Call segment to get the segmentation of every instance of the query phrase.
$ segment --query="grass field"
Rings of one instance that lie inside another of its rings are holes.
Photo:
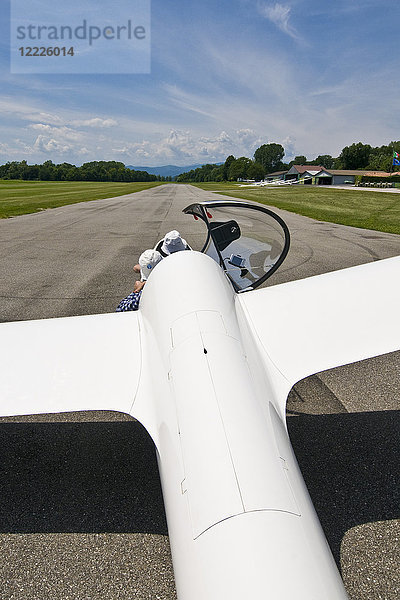
[[[400,234],[400,194],[387,192],[377,192],[364,190],[340,189],[325,187],[297,186],[284,187],[244,188],[236,183],[204,183],[192,185],[238,198],[253,200],[271,206],[280,208],[319,220],[379,231]],[[81,202],[118,196],[143,190],[162,184],[158,182],[145,183],[89,182],[51,182],[8,180],[0,180],[0,218],[5,218]]]
[[[31,213],[75,203],[112,197],[141,191],[161,184],[157,182],[139,182],[129,183],[107,182],[55,182],[8,180],[0,180],[0,218],[6,218]]]
[[[400,193],[382,192],[348,189],[335,189],[328,186],[324,187],[298,186],[251,188],[245,189],[234,183],[203,183],[205,184],[194,184],[202,189],[215,191],[222,194],[255,201],[319,220],[391,233],[400,234]]]

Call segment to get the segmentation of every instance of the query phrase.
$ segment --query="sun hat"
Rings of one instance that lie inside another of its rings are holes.
[[[145,282],[148,278],[153,268],[162,260],[162,256],[157,250],[150,249],[143,252],[139,258],[139,263],[141,271],[141,280]]]
[[[165,254],[171,254],[175,252],[187,249],[187,245],[186,241],[181,237],[179,232],[175,230],[172,230],[164,236],[164,240],[161,249]]]

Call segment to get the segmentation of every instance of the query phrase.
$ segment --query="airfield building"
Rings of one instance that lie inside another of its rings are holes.
[[[356,180],[356,176],[372,176],[389,177],[391,173],[366,171],[358,170],[346,170],[330,169],[317,165],[294,165],[287,171],[282,171],[271,173],[266,176],[265,181],[269,182],[276,181],[287,181],[294,180],[305,185],[354,185]]]

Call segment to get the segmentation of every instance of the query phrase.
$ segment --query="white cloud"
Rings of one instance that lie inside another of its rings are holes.
[[[208,162],[212,163],[224,161],[229,154],[237,156],[252,156],[255,150],[261,143],[259,136],[249,128],[230,132],[222,131],[214,136],[199,136],[188,130],[181,130],[173,129],[165,136],[152,141],[144,140],[140,142],[126,144],[122,146],[113,148],[113,152],[118,153],[125,161],[134,162],[145,160],[150,166],[168,163],[182,165],[200,162]]]
[[[70,162],[117,158],[127,164],[161,165],[170,162],[182,165],[194,163],[223,161],[229,154],[251,156],[260,144],[272,142],[280,143],[286,148],[286,157],[304,153],[308,158],[325,153],[337,155],[344,146],[359,140],[377,146],[396,137],[399,121],[396,105],[398,90],[394,61],[370,72],[367,79],[362,65],[357,69],[358,53],[353,58],[350,70],[344,67],[352,57],[344,59],[350,48],[335,45],[336,53],[328,53],[326,66],[315,54],[318,44],[324,44],[324,35],[319,28],[321,39],[309,36],[314,45],[312,54],[305,48],[301,68],[293,53],[292,39],[298,35],[293,25],[295,16],[300,14],[299,1],[295,12],[295,0],[250,0],[254,11],[249,20],[263,35],[250,40],[247,27],[238,26],[233,45],[230,36],[216,36],[200,28],[201,23],[194,23],[191,37],[195,39],[196,54],[177,52],[177,45],[163,56],[162,78],[156,74],[133,89],[130,82],[124,80],[111,86],[106,78],[95,79],[82,98],[78,83],[68,79],[62,84],[44,90],[42,80],[20,83],[15,98],[0,93],[0,112],[3,116],[0,152],[6,161],[27,159],[41,163],[44,152],[54,151],[53,160],[66,159]],[[285,33],[277,43],[277,36],[265,35],[266,20]],[[385,103],[381,102],[382,89],[385,89]]]
[[[185,91],[177,86],[178,85],[164,84],[164,89],[176,106],[185,110],[196,113],[208,117],[212,117],[213,115],[212,111],[200,107],[198,100],[196,95]]]
[[[84,139],[84,135],[80,132],[66,126],[58,127],[51,126],[47,124],[39,123],[35,123],[31,125],[28,128],[42,132],[42,137],[46,134],[52,136],[61,142],[65,140],[75,141],[79,141]]]
[[[300,152],[296,152],[296,140],[289,136],[288,136],[280,142],[284,148],[285,150],[285,155],[284,160],[285,162],[289,162],[295,156],[300,154]]]
[[[49,113],[33,107],[31,103],[20,101],[6,97],[2,97],[0,100],[0,112],[5,115],[10,119],[15,118],[30,121],[39,121],[52,124],[61,124],[62,120],[59,116],[53,113]]]
[[[69,153],[72,149],[70,145],[63,143],[55,139],[51,138],[50,139],[43,135],[39,135],[36,139],[34,143],[34,150],[38,151],[42,153],[53,155],[54,153],[61,154]]]
[[[34,154],[34,149],[24,141],[20,139],[16,139],[8,143],[0,143],[0,155],[4,156],[4,160],[21,160],[21,156],[28,158]]]
[[[117,121],[111,118],[104,119],[97,117],[89,119],[72,121],[74,125],[81,126],[97,128],[107,128],[119,125]]]
[[[236,132],[238,137],[242,144],[250,149],[254,149],[254,150],[258,147],[263,143],[264,143],[262,139],[256,132],[251,129],[241,129]]]
[[[257,4],[257,9],[260,15],[269,20],[280,29],[280,30],[294,39],[299,39],[298,33],[290,23],[291,7],[288,5],[278,3],[272,4],[270,2],[258,1]]]
[[[45,111],[40,108],[36,108],[29,102],[11,100],[7,97],[0,98],[0,112],[9,119],[14,119],[31,121],[42,126],[54,126],[71,125],[76,127],[107,128],[113,127],[118,125],[117,121],[110,117],[105,118],[95,117],[76,119],[70,119],[67,111],[62,111],[58,114]]]

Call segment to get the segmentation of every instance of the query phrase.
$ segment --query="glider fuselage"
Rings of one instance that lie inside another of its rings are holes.
[[[270,377],[274,365],[257,351],[256,334],[246,320],[238,295],[234,293],[224,273],[211,258],[196,252],[182,252],[162,260],[149,279],[142,296],[140,315],[141,337],[143,341],[141,379],[132,412],[148,429],[156,445],[170,537],[178,596],[182,600],[235,598],[334,599],[347,597],[301,475],[288,438],[285,421],[280,409],[279,396],[288,392],[278,373]],[[154,407],[149,408],[149,397]]]

